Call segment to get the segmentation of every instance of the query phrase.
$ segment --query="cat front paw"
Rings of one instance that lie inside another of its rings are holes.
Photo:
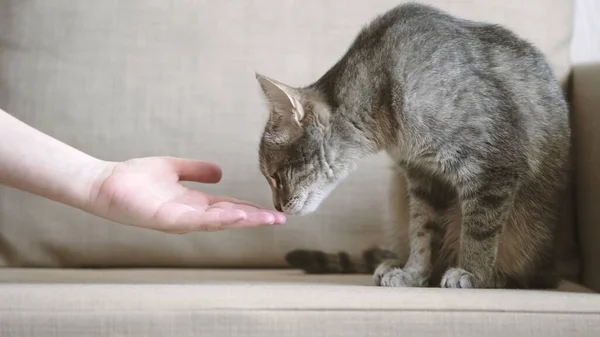
[[[386,287],[423,287],[427,283],[427,279],[421,276],[417,271],[411,270],[404,270],[398,266],[398,261],[394,260],[387,260],[380,264],[374,273],[373,278],[375,285]]]
[[[379,264],[377,268],[375,270],[373,276],[373,283],[377,286],[382,286],[381,282],[384,276],[394,269],[399,268],[399,264],[395,260],[391,259],[387,260],[385,260]]]
[[[461,268],[451,268],[447,270],[442,278],[441,285],[442,288],[477,288],[479,284],[478,280],[474,274],[467,271]]]
[[[391,270],[382,277],[380,282],[380,286],[387,287],[424,287],[427,281],[426,279],[420,276],[417,272],[404,270],[400,268],[396,268]]]

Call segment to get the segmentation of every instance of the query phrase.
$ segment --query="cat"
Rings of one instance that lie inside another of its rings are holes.
[[[374,248],[354,260],[346,253],[334,254],[317,251],[294,251],[287,255],[288,262],[309,272],[373,272],[374,284],[387,287],[498,288],[553,288],[558,282],[553,245],[567,186],[571,152],[568,107],[559,84],[543,55],[536,47],[501,26],[457,18],[432,6],[410,3],[397,6],[377,17],[362,29],[346,52],[324,75],[308,86],[294,87],[257,73],[256,77],[270,112],[259,143],[260,170],[271,188],[275,208],[290,215],[304,215],[315,211],[332,190],[355,169],[360,159],[384,150],[393,161],[390,201],[395,220],[388,234],[396,244],[389,250]]]

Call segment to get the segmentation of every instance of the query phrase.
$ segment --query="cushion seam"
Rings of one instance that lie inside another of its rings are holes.
[[[457,310],[451,309],[359,309],[340,308],[328,309],[312,309],[274,308],[263,308],[259,309],[245,308],[241,309],[223,308],[209,308],[205,309],[178,309],[168,310],[162,309],[154,310],[106,310],[105,312],[112,314],[117,313],[155,313],[159,312],[178,313],[197,313],[218,311],[241,312],[257,312],[261,311],[272,312],[372,312],[376,313],[381,312],[405,312],[426,313],[430,312],[443,313],[473,313],[530,314],[553,315],[600,315],[600,310],[595,312],[585,311],[551,311],[503,310],[471,309],[461,309]],[[58,310],[54,309],[44,310],[21,310],[1,309],[0,315],[7,313],[24,312],[33,313],[56,314],[87,314],[79,310]],[[89,314],[97,314],[103,311],[90,311]]]

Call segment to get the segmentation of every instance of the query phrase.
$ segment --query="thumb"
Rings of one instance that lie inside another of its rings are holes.
[[[220,181],[222,176],[222,171],[220,167],[214,163],[203,161],[182,158],[168,157],[167,159],[179,177],[180,181],[190,181],[204,183],[216,183]]]

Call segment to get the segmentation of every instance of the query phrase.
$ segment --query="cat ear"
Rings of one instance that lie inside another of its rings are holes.
[[[299,125],[304,117],[304,110],[302,105],[300,102],[300,93],[295,89],[282,83],[256,73],[256,78],[260,85],[271,107],[272,113],[278,114],[279,119],[286,121],[290,120]]]

